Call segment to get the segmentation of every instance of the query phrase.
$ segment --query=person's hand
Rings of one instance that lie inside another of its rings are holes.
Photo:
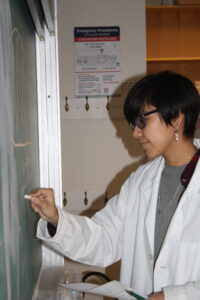
[[[41,216],[40,217],[49,222],[55,226],[57,226],[59,217],[58,215],[58,211],[55,205],[54,194],[54,193],[53,189],[49,189],[41,188],[43,189],[39,189],[30,195],[31,199],[30,200],[32,209],[37,213]]]
[[[164,300],[165,298],[164,297],[164,293],[162,292],[157,292],[152,294],[148,297],[148,299],[146,300]]]

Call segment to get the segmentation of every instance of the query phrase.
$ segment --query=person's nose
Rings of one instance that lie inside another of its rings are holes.
[[[141,137],[143,132],[141,128],[140,128],[136,125],[133,131],[132,136],[137,139]]]

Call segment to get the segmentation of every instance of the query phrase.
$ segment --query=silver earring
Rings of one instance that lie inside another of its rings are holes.
[[[178,135],[179,130],[178,129],[174,129],[175,139],[177,142],[179,139],[179,133]]]

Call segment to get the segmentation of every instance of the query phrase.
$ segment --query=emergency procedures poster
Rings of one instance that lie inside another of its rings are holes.
[[[74,28],[75,56],[75,72],[76,92],[76,96],[108,96],[114,94],[120,83],[120,71],[121,73],[120,64],[120,28],[116,26],[110,27],[78,27]]]

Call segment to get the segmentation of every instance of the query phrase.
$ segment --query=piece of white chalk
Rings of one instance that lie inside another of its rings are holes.
[[[29,199],[30,201],[31,197],[30,195],[24,195],[25,200],[26,199]]]

